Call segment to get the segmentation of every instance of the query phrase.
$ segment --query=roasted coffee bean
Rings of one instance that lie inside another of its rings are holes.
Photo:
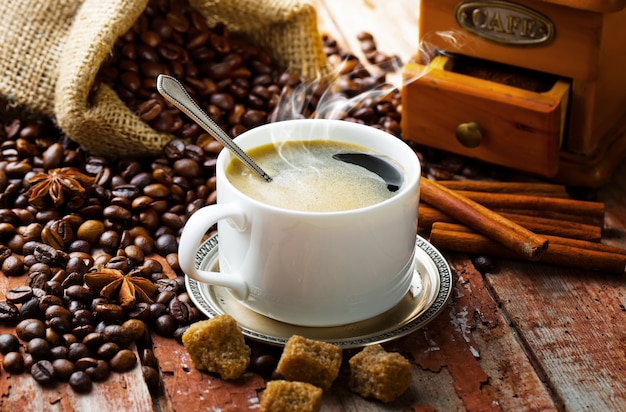
[[[39,298],[33,297],[22,304],[19,309],[19,319],[24,320],[33,318],[37,318],[40,314],[39,305]],[[2,304],[0,301],[0,322],[2,314],[1,311]]]
[[[97,351],[103,344],[107,342],[107,336],[103,333],[94,331],[84,336],[82,343],[86,346],[92,351]]]
[[[182,337],[183,335],[189,327],[191,325],[185,325],[177,327],[172,336],[179,344],[182,344]]]
[[[160,303],[166,305],[174,298],[176,297],[176,293],[172,290],[163,290],[156,296],[155,301],[156,303]]]
[[[99,239],[102,234],[105,231],[104,224],[99,220],[90,219],[85,221],[81,224],[77,230],[76,234],[78,238],[86,241],[91,244],[95,244]]]
[[[167,312],[167,306],[161,303],[152,303],[154,304],[150,304],[150,319],[156,319]]]
[[[82,371],[74,371],[69,378],[69,383],[73,390],[78,393],[89,393],[92,389],[92,381],[88,374]]]
[[[168,309],[170,314],[174,319],[177,325],[185,325],[190,323],[192,315],[189,304],[175,297],[169,302]]]
[[[123,326],[119,325],[107,325],[104,329],[104,334],[107,340],[111,342],[115,343],[121,348],[125,348],[129,346],[134,340],[133,335],[128,329]]]
[[[50,344],[43,338],[34,338],[27,342],[26,346],[26,350],[32,355],[35,360],[48,359],[51,357],[51,351]]]
[[[58,359],[68,359],[69,355],[69,349],[68,347],[59,345],[60,346],[53,346],[50,351],[50,355],[51,359],[55,360]]]
[[[269,377],[275,369],[278,363],[278,359],[275,355],[271,354],[262,354],[252,358],[250,367],[252,371],[260,375],[265,377]]]
[[[113,342],[105,342],[99,347],[98,347],[96,352],[97,356],[103,359],[109,359],[115,355],[120,349],[119,345]]]
[[[160,387],[160,377],[158,371],[153,367],[143,365],[142,368],[142,374],[147,386],[150,393],[154,394],[158,392]]]
[[[483,273],[491,272],[492,273],[497,270],[497,265],[494,259],[490,257],[481,255],[474,258],[473,263],[477,270]]]
[[[178,243],[176,237],[172,234],[165,234],[160,236],[156,239],[155,246],[156,251],[160,256],[165,256],[171,253],[176,253],[178,249]]]
[[[137,302],[132,309],[127,312],[128,319],[135,319],[143,321],[148,321],[150,318],[150,304],[143,302]]]
[[[144,322],[140,320],[134,319],[130,319],[125,321],[121,326],[129,332],[132,340],[136,340],[143,336],[146,331],[146,326]]]
[[[0,334],[0,353],[4,355],[10,352],[15,352],[19,351],[20,343],[18,339],[15,335],[8,333]]]
[[[75,285],[82,285],[84,280],[82,274],[78,272],[70,272],[65,278],[62,282],[61,284],[64,288],[68,289],[70,286]]]
[[[95,310],[96,314],[101,318],[110,321],[115,321],[120,320],[124,317],[125,313],[124,309],[120,305],[111,303],[101,303],[96,305]]]
[[[46,330],[45,339],[49,342],[51,346],[55,346],[62,345],[63,343],[62,338],[62,334],[59,333],[49,326]]]
[[[46,310],[51,306],[58,306],[63,307],[64,302],[63,301],[60,297],[52,295],[43,295],[39,300],[39,308],[40,312],[45,314]]]
[[[92,357],[85,357],[83,358],[77,359],[74,363],[77,371],[78,370],[83,371],[90,367],[94,367],[97,363],[97,359]]]
[[[10,255],[2,262],[1,269],[4,274],[9,277],[18,276],[22,275],[24,272],[24,263],[21,257],[14,255]]]
[[[87,367],[84,371],[91,379],[92,381],[96,382],[100,382],[106,380],[110,374],[110,368],[108,363],[102,359],[98,359],[94,366]]]
[[[26,285],[18,286],[6,292],[6,296],[7,301],[15,304],[19,304],[23,303],[33,297],[33,292],[31,287]]]
[[[87,346],[82,343],[78,342],[74,342],[69,345],[68,359],[74,362],[79,359],[91,356],[91,352]]]
[[[41,320],[35,319],[25,319],[17,324],[16,329],[16,333],[18,337],[24,341],[29,341],[35,338],[45,338],[46,334],[46,325]]]
[[[118,372],[125,372],[130,370],[135,367],[137,363],[137,359],[134,352],[128,349],[122,349],[115,355],[109,360],[109,365],[112,370]]]
[[[52,384],[55,380],[54,375],[54,368],[51,362],[47,360],[41,360],[34,363],[30,369],[31,376],[41,385],[48,385]]]
[[[155,331],[160,335],[166,337],[172,337],[177,327],[176,321],[172,315],[168,314],[164,314],[155,319],[154,324]]]
[[[21,356],[23,356],[24,368],[26,370],[30,370],[35,361],[33,357],[30,353],[26,352]]]
[[[52,361],[52,365],[54,369],[54,375],[59,381],[67,382],[72,374],[76,369],[74,363],[73,363],[67,359],[56,359]]]
[[[35,271],[31,271],[28,278],[27,285],[33,288],[43,289],[50,276],[44,272]]]
[[[25,368],[24,363],[24,359],[21,353],[17,351],[13,351],[11,352],[7,352],[4,356],[2,362],[5,371],[11,374],[21,374]]]
[[[49,280],[44,285],[44,291],[48,294],[60,297],[63,297],[64,291],[62,284],[57,281]]]
[[[87,324],[89,325],[84,325],[76,326],[72,328],[71,333],[75,336],[78,341],[82,341],[82,339],[91,333],[95,332],[95,327],[92,325]]]
[[[62,317],[66,318],[71,319],[72,313],[62,305],[55,304],[47,307],[44,313],[46,320],[50,320],[56,317]]]
[[[93,296],[92,290],[82,285],[76,284],[68,286],[65,290],[65,293],[67,297],[80,301],[86,301],[90,300]]]

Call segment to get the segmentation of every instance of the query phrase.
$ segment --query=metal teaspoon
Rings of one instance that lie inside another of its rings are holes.
[[[168,75],[160,74],[157,79],[157,89],[160,94],[179,109],[186,114],[199,125],[212,135],[241,160],[244,164],[267,182],[271,182],[272,178],[255,162],[200,108],[190,96],[179,81],[173,77]]]

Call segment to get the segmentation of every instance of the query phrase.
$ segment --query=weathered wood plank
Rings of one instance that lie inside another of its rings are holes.
[[[466,257],[454,255],[448,258],[457,277],[453,298],[445,311],[424,329],[399,342],[400,348],[411,351],[419,368],[437,373],[444,368],[450,372],[457,397],[461,400],[462,410],[550,410],[556,408],[551,397],[507,322],[498,309],[498,303],[493,300],[481,275]],[[428,402],[438,410],[458,410],[456,404],[433,393],[427,395]]]
[[[265,386],[264,380],[258,375],[247,373],[242,377],[233,381],[223,381],[217,375],[199,371],[193,367],[192,361],[184,347],[171,338],[164,338],[153,334],[153,350],[158,360],[164,389],[163,394],[157,401],[165,410],[178,411],[222,410],[242,411],[259,409],[258,391],[262,390]]]
[[[502,262],[501,270],[496,273],[487,275],[487,279],[512,324],[519,333],[521,339],[533,355],[541,371],[545,376],[549,385],[568,410],[592,409],[597,410],[621,410],[626,404],[626,359],[624,355],[626,315],[624,304],[626,300],[626,289],[623,276],[608,275],[543,266],[538,264]]]

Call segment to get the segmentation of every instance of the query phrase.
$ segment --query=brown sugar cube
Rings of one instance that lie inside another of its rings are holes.
[[[399,353],[394,353],[386,352],[384,348],[377,344],[366,347],[359,353],[351,358],[349,361],[351,372],[348,383],[350,389],[365,398],[375,398],[387,403],[392,401],[406,391],[410,385],[411,381],[411,365],[409,361]]]
[[[229,315],[220,315],[211,319],[197,322],[191,325],[182,336],[183,345],[189,354],[196,369],[217,373],[224,379],[236,379],[244,373],[250,361],[250,348],[246,345],[243,334],[237,325],[236,321]]]
[[[278,380],[268,382],[266,388],[262,394],[261,399],[260,408],[261,412],[316,412],[320,410],[323,390],[309,383],[292,381]]]
[[[277,367],[277,371],[288,380],[304,382],[310,383],[323,389],[329,389],[338,375],[342,360],[342,349],[338,346],[329,343],[312,340],[296,335],[294,335],[287,341]]]

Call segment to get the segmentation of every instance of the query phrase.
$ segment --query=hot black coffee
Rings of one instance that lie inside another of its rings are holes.
[[[355,144],[320,139],[309,141],[292,141],[268,144],[249,150],[248,154],[274,179],[268,184],[250,170],[236,158],[226,167],[226,177],[238,190],[257,200],[277,207],[310,212],[333,212],[363,208],[384,201],[394,195],[380,176],[360,166],[333,159],[333,154],[349,152],[372,153],[371,149]]]

